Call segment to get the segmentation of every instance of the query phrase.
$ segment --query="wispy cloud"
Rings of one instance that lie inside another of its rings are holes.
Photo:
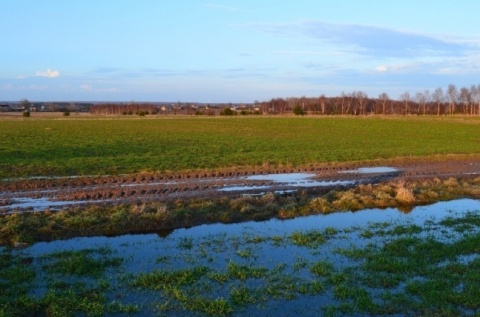
[[[89,84],[81,84],[80,87],[81,90],[87,91],[91,91],[92,89],[91,85]]]
[[[119,91],[119,89],[112,87],[100,88],[96,88],[89,84],[83,83],[85,84],[81,84],[79,87],[81,91],[92,92],[96,92],[96,93],[100,92],[115,93]]]
[[[315,39],[321,42],[343,47],[349,47],[351,53],[368,56],[385,58],[394,57],[415,57],[419,55],[427,54],[431,56],[449,56],[463,54],[474,46],[478,46],[478,39],[474,40],[470,40],[451,37],[445,37],[383,27],[359,24],[342,24],[311,20],[305,20],[292,23],[253,23],[248,26],[279,35],[292,36],[297,36],[301,35]]]
[[[418,70],[425,67],[425,63],[415,62],[412,62],[408,63],[402,63],[384,64],[380,65],[375,68],[375,71],[382,73],[391,72],[406,72],[414,70]]]
[[[60,72],[56,70],[52,70],[49,68],[45,71],[37,71],[35,76],[40,77],[55,78],[60,76]]]
[[[151,68],[133,69],[129,69],[117,67],[99,67],[95,69],[90,73],[97,75],[118,78],[128,78],[151,77],[159,77],[170,76],[174,74],[174,72],[170,70],[162,69]]]

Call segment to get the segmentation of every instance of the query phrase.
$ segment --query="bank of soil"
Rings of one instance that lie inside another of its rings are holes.
[[[67,206],[75,205],[143,203],[152,201],[163,202],[195,198],[236,197],[246,195],[260,195],[267,192],[286,193],[301,190],[313,192],[335,187],[354,186],[360,184],[372,184],[384,181],[441,178],[470,178],[480,176],[480,158],[476,157],[442,159],[437,161],[427,160],[417,160],[413,162],[387,162],[374,168],[370,165],[355,163],[326,166],[291,167],[264,167],[225,169],[214,171],[197,171],[181,173],[165,173],[161,174],[147,173],[127,175],[103,176],[59,177],[7,180],[0,181],[0,213],[8,213],[26,211],[39,211],[49,209],[60,209]],[[290,179],[289,175],[300,176],[300,180]],[[282,176],[283,182],[271,175]]]

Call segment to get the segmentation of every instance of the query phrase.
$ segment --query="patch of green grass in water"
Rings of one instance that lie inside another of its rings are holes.
[[[140,288],[157,289],[161,290],[167,287],[178,286],[176,287],[192,285],[206,275],[210,270],[206,267],[196,267],[180,270],[169,270],[171,271],[158,270],[148,273],[141,273],[137,275],[131,284],[131,286]]]
[[[122,261],[117,258],[113,258],[108,250],[104,249],[90,249],[83,251],[56,252],[36,259],[23,256],[21,252],[16,252],[12,254],[10,250],[4,249],[0,256],[0,281],[1,285],[0,292],[0,316],[87,316],[103,316],[108,312],[113,314],[130,312],[130,314],[139,310],[135,305],[126,305],[119,302],[111,303],[106,299],[105,292],[109,289],[109,285],[102,277],[109,267],[117,267]],[[37,264],[42,268],[42,275],[46,273],[47,279],[44,293],[33,295],[32,291],[36,288],[35,281],[37,277],[34,268]],[[84,277],[92,278],[88,284],[78,280]],[[93,255],[100,256],[100,260],[90,261]],[[85,268],[89,268],[92,272],[87,273]],[[56,274],[62,275],[60,280]],[[79,269],[72,268],[80,265]],[[42,266],[45,261],[49,263]],[[58,267],[54,267],[55,263]]]
[[[69,276],[73,275],[80,276],[85,276],[94,278],[98,278],[104,273],[107,268],[120,266],[124,259],[117,257],[109,257],[109,249],[85,249],[78,251],[62,251],[48,254],[42,257],[42,260],[49,262],[42,267],[51,274],[59,274],[65,276]]]
[[[310,266],[310,271],[317,276],[322,277],[326,277],[330,275],[331,275],[334,270],[334,266],[330,263],[324,260],[316,262]]]
[[[330,236],[331,238],[331,233],[327,230],[321,230],[314,229],[306,231],[295,231],[290,235],[290,239],[292,243],[298,246],[303,246],[314,249],[325,243]]]

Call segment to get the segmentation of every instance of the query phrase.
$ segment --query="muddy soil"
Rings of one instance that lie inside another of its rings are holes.
[[[131,175],[62,177],[4,180],[0,180],[0,213],[8,213],[26,211],[38,211],[50,209],[60,209],[67,206],[77,205],[138,203],[153,201],[164,202],[172,200],[198,198],[211,198],[224,196],[235,197],[246,195],[259,195],[269,192],[285,194],[300,190],[311,192],[320,191],[334,187],[354,186],[359,184],[374,183],[391,180],[433,178],[468,178],[480,176],[480,159],[478,157],[436,161],[420,161],[386,165],[373,167],[355,164],[346,164],[328,167],[269,168],[268,167],[182,173],[148,174],[144,173]]]

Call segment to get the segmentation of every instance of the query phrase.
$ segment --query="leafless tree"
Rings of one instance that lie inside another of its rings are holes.
[[[447,95],[449,103],[449,111],[452,116],[455,112],[455,107],[458,97],[458,91],[455,85],[451,84],[450,84],[447,89]]]
[[[473,115],[474,115],[476,111],[475,108],[478,104],[480,107],[480,85],[477,86],[473,85],[470,87],[471,103],[471,110],[470,114]]]
[[[346,101],[346,109],[345,114],[349,114],[351,106],[352,106],[354,100],[354,96],[355,92],[351,92],[353,93],[347,94],[345,95]],[[353,110],[354,114],[356,114],[356,110]]]
[[[478,84],[476,88],[476,89],[477,95],[476,93],[477,99],[477,114],[480,115],[480,84]]]
[[[459,96],[463,106],[463,113],[465,114],[469,114],[470,112],[470,106],[472,98],[471,97],[470,91],[468,88],[464,87],[463,86],[460,90],[460,94]]]
[[[441,87],[437,87],[439,88],[436,88],[432,95],[432,98],[435,103],[436,103],[437,107],[437,115],[440,115],[441,104],[442,105],[444,101],[444,97],[443,90]]]
[[[422,114],[425,115],[426,113],[426,105],[430,100],[430,94],[429,90],[425,90],[424,92],[417,92],[415,96],[415,101],[417,102],[419,109],[418,108],[418,113],[420,113],[420,107],[422,110]]]
[[[353,93],[356,100],[358,105],[359,113],[363,115],[365,114],[365,105],[367,101],[368,96],[365,92],[359,91]]]
[[[385,115],[386,113],[386,106],[389,100],[389,98],[388,94],[384,92],[385,93],[381,93],[378,98],[382,107],[382,114]]]
[[[326,98],[324,94],[322,94],[319,99],[319,101],[321,109],[321,114],[324,115],[325,113],[325,107],[327,99]]]
[[[405,92],[399,96],[404,105],[404,113],[406,116],[409,112],[410,94],[409,92]]]

